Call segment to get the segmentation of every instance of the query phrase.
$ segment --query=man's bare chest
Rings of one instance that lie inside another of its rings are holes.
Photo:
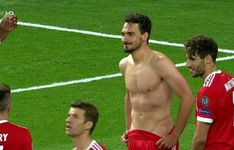
[[[128,67],[128,68],[125,73],[125,81],[127,89],[131,92],[137,92],[135,93],[142,92],[148,92],[152,91],[158,87],[161,82],[161,78],[157,75],[157,72],[149,66],[141,66],[137,67]]]

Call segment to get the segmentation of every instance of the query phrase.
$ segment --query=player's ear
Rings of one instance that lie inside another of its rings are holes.
[[[149,38],[149,34],[150,33],[146,32],[144,33],[143,34],[143,41],[146,42],[147,42],[148,36]]]
[[[11,110],[12,108],[12,102],[11,99],[7,107],[8,114]]]
[[[213,60],[211,56],[212,55],[208,55],[204,57],[206,58],[204,59],[206,64],[209,64],[213,62]]]
[[[93,127],[93,122],[91,121],[87,121],[85,124],[85,128],[89,130]]]

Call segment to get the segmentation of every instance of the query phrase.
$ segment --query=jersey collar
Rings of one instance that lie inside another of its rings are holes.
[[[218,71],[211,72],[205,79],[205,81],[211,76],[215,74],[219,74],[223,72],[220,70],[216,70]]]
[[[8,122],[7,120],[0,120],[0,124]]]

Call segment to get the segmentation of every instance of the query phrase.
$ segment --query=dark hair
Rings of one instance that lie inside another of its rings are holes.
[[[75,101],[71,104],[71,107],[81,109],[85,111],[84,115],[85,119],[85,122],[90,121],[94,122],[93,123],[93,125],[90,131],[91,134],[94,129],[98,120],[99,114],[96,107],[94,105],[87,102],[85,102],[81,100],[77,100]]]
[[[9,105],[11,97],[11,90],[9,86],[2,84],[0,84],[0,113],[4,113],[2,112],[6,111],[8,105]]]
[[[218,46],[216,42],[211,38],[201,35],[197,35],[193,37],[184,44],[185,46],[185,50],[189,57],[195,56],[197,54],[203,59],[208,55],[212,56],[213,62],[217,62],[216,61],[218,50]]]
[[[141,33],[142,34],[146,32],[148,32],[149,36],[147,40],[147,44],[148,42],[150,37],[152,24],[150,18],[147,16],[136,13],[130,13],[125,16],[125,20],[124,21],[128,23],[137,23],[139,25],[139,29]]]

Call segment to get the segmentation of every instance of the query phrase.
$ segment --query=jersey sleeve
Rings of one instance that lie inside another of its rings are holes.
[[[216,102],[216,100],[213,92],[212,89],[208,88],[202,88],[199,92],[197,99],[196,106],[196,117],[197,121],[198,121],[211,124],[215,118],[215,112],[216,114],[215,108],[217,100]]]

